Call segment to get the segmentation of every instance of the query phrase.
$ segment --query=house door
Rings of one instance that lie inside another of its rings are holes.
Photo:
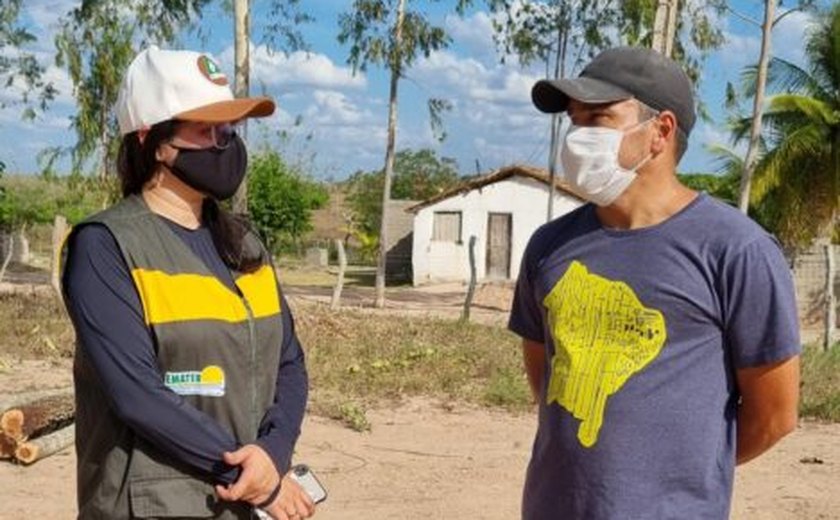
[[[508,279],[510,275],[511,241],[511,231],[512,215],[509,213],[488,213],[488,227],[486,264],[486,277],[490,279]]]

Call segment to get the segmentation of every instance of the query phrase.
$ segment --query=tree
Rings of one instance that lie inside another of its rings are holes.
[[[286,247],[297,245],[304,234],[311,230],[311,212],[326,205],[329,197],[326,188],[321,184],[315,182],[293,167],[289,166],[277,152],[270,150],[263,150],[251,159],[248,176],[248,207],[251,220],[270,250],[274,252]]]
[[[399,80],[421,52],[427,58],[432,51],[444,48],[451,42],[443,28],[431,24],[423,12],[407,9],[407,0],[354,0],[352,8],[339,16],[339,31],[338,42],[351,45],[348,60],[354,72],[366,69],[368,64],[385,66],[390,74],[388,125],[382,197],[382,215],[379,239],[380,247],[376,278],[376,307],[385,307],[385,276],[387,247],[388,205],[394,168],[397,115],[397,100]],[[461,13],[471,0],[457,0],[456,9]]]
[[[717,28],[712,17],[715,12],[720,12],[725,4],[722,0],[699,0],[679,3],[675,0],[627,0],[619,3],[606,0],[551,0],[543,2],[522,2],[518,0],[486,0],[492,13],[499,15],[494,22],[495,37],[503,62],[508,55],[516,55],[523,66],[533,63],[543,63],[546,77],[562,78],[575,67],[601,50],[619,43],[627,45],[650,46],[657,44],[684,64],[695,83],[699,76],[700,57],[688,53],[689,43],[701,54],[718,47],[723,41],[721,29]],[[554,115],[551,123],[548,167],[551,180],[556,176],[561,120],[559,115]],[[662,20],[664,35],[660,41],[654,42],[656,11],[663,2],[667,2]],[[550,182],[547,217],[553,219],[554,182]],[[683,26],[690,27],[690,31],[680,31]]]
[[[428,149],[416,150],[402,150],[396,153],[392,189],[392,199],[403,200],[423,200],[442,192],[456,184],[459,180],[457,164],[453,158],[438,157],[435,151]],[[356,228],[368,236],[377,237],[381,227],[382,203],[381,195],[384,183],[384,170],[354,173],[347,181],[349,195],[348,200],[353,214]]]
[[[37,106],[42,110],[46,109],[48,102],[52,100],[57,92],[52,84],[43,79],[44,67],[33,53],[23,50],[26,45],[35,41],[36,37],[25,28],[19,24],[19,20],[21,0],[5,0],[0,6],[0,83],[7,89],[15,85],[21,87],[21,101],[26,107],[23,114],[25,118],[33,118],[36,114],[31,105],[31,94],[37,93]],[[0,108],[5,107],[4,103],[0,102]]]
[[[264,39],[271,50],[281,49],[285,52],[303,48],[307,45],[298,26],[313,20],[311,16],[300,10],[300,0],[272,0],[269,16],[270,21]],[[237,98],[248,97],[250,89],[250,11],[249,0],[233,0],[234,36],[234,93]],[[234,213],[247,213],[248,207],[247,182],[243,182],[236,191],[232,203]],[[242,123],[243,139],[247,134],[247,120]]]
[[[758,155],[749,202],[755,204],[770,196],[778,206],[778,236],[784,242],[795,249],[810,245],[816,240],[829,245],[838,227],[838,204],[840,200],[840,4],[835,4],[830,10],[819,15],[817,29],[809,35],[806,45],[807,70],[775,57],[768,67],[768,88],[783,92],[769,97],[762,121],[763,134],[758,145],[766,150]],[[833,285],[829,283],[826,289],[826,341],[830,342],[836,317],[833,305]],[[752,118],[744,118],[733,122],[733,139],[736,144],[745,140],[752,125]],[[833,280],[837,273],[829,272],[828,281]]]
[[[654,23],[651,47],[666,56],[671,57],[673,50],[673,45],[676,34],[677,16],[679,0],[658,0],[657,6],[654,19]]]
[[[250,44],[249,29],[250,23],[249,0],[234,0],[234,61],[235,65],[234,80],[234,95],[238,98],[249,97],[250,68],[249,51]],[[238,213],[246,213],[248,209],[247,189],[248,183],[244,181],[237,189],[232,202],[233,210]],[[247,127],[243,126],[242,132],[247,134]]]
[[[523,3],[513,0],[487,0],[491,11],[498,15],[493,22],[496,44],[502,52],[502,62],[509,54],[515,54],[523,67],[536,62],[544,65],[546,77],[563,78],[571,68],[579,63],[582,55],[592,49],[602,48],[607,41],[600,27],[610,24],[615,14],[609,3],[602,0],[554,0],[543,3]],[[556,177],[560,130],[562,122],[559,114],[553,114],[551,122],[548,168],[550,177],[547,213],[547,220],[552,220],[556,186],[554,181]]]
[[[776,0],[765,0],[764,19],[762,24],[730,8],[728,9],[738,17],[760,27],[762,31],[762,40],[759,61],[753,85],[748,88],[754,92],[753,101],[753,115],[748,146],[740,178],[740,185],[738,207],[744,214],[748,213],[752,177],[758,153],[768,69],[771,53],[772,30],[782,19],[791,13],[810,6],[811,2],[802,0],[799,7],[790,9],[776,17]]]
[[[56,39],[56,64],[67,69],[74,86],[74,93],[77,103],[77,114],[71,118],[77,141],[72,150],[74,170],[79,171],[90,158],[98,155],[100,180],[107,182],[114,165],[119,143],[119,133],[113,109],[125,71],[138,50],[151,42],[165,43],[173,40],[177,30],[187,24],[209,0],[84,0],[80,6],[73,9],[63,21]]]

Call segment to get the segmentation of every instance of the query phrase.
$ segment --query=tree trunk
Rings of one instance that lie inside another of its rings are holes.
[[[347,266],[346,254],[342,240],[336,238],[335,243],[338,253],[339,269],[338,276],[336,285],[335,285],[330,305],[331,309],[336,310],[340,305],[341,294],[343,289],[345,271]]]
[[[0,412],[26,405],[40,400],[62,396],[66,395],[70,396],[74,396],[74,390],[72,386],[45,390],[40,390],[6,394],[0,397]]]
[[[234,93],[237,98],[247,97],[249,93],[249,0],[234,0],[235,39],[234,43],[235,63],[235,72]],[[234,212],[244,214],[248,213],[247,194],[247,177],[238,188],[233,198],[232,204]],[[247,131],[246,122],[243,121],[241,130],[242,138],[246,137]]]
[[[5,257],[2,262],[2,265],[0,265],[0,283],[2,283],[4,277],[8,266],[12,258],[14,250],[13,244],[14,242],[12,233],[7,235],[7,249]]]
[[[19,228],[13,235],[14,238],[12,248],[14,252],[12,259],[12,261],[21,264],[28,264],[31,259],[30,243],[26,235],[26,226],[24,225]]]
[[[665,40],[667,36],[667,25],[669,17],[669,12],[670,0],[659,0],[657,4],[652,35],[652,39],[651,48],[659,52],[664,54],[665,46]]]
[[[20,444],[15,452],[15,458],[22,463],[27,465],[56,453],[73,444],[74,440],[75,426],[70,425],[62,429],[48,435]]]
[[[30,438],[38,437],[64,427],[72,423],[75,415],[75,402],[73,393],[46,397],[6,411],[0,416],[0,428],[5,435],[17,441],[23,441]]]
[[[740,186],[738,207],[744,214],[748,213],[752,177],[758,152],[763,111],[766,81],[771,49],[771,37],[776,5],[776,0],[766,0],[764,22],[762,28],[762,41],[753,111],[753,119],[751,125],[750,138],[741,179]]]
[[[834,345],[834,335],[836,324],[836,301],[834,291],[834,278],[836,270],[836,266],[834,252],[834,247],[829,237],[828,243],[825,245],[826,257],[825,312],[824,341],[823,346],[824,350],[828,350]]]
[[[107,111],[103,110],[100,115],[100,127],[101,131],[100,138],[100,151],[101,155],[100,176],[100,183],[105,187],[109,176],[109,148],[108,125],[107,119],[108,113]]]
[[[67,222],[65,217],[57,214],[54,218],[54,222],[52,234],[51,280],[51,285],[60,299],[62,298],[61,283],[61,258],[63,245],[68,233]]]
[[[379,241],[379,254],[376,277],[376,295],[375,306],[382,309],[385,304],[385,291],[388,242],[387,231],[389,223],[388,215],[391,187],[395,158],[395,148],[397,117],[397,104],[398,84],[401,73],[402,63],[402,57],[400,53],[405,7],[405,0],[400,0],[398,5],[397,18],[394,33],[393,54],[390,65],[390,84],[388,129],[385,164],[381,222]]]
[[[677,22],[677,17],[679,5],[679,0],[671,0],[669,4],[668,16],[666,29],[663,54],[668,57],[673,57],[673,49],[676,38]]]

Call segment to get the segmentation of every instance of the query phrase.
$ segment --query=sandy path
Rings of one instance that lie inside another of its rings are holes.
[[[423,400],[410,400],[399,406],[371,411],[372,433],[356,433],[332,421],[317,417],[307,417],[296,458],[312,465],[331,495],[316,516],[323,520],[356,520],[449,518],[509,520],[517,518],[521,484],[533,434],[534,418],[531,414],[515,415],[462,405],[443,405]],[[738,470],[732,518],[740,520],[825,519],[840,518],[840,425],[805,423],[770,454]],[[27,469],[0,462],[0,518],[12,520],[32,518],[60,520],[74,518],[74,456],[71,450],[66,450]],[[823,464],[805,464],[799,460],[816,457]]]

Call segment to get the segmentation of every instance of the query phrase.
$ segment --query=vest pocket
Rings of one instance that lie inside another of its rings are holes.
[[[129,483],[129,493],[132,517],[137,518],[213,518],[218,514],[216,498],[212,486],[206,483],[190,478],[166,478],[168,479],[136,480]]]

